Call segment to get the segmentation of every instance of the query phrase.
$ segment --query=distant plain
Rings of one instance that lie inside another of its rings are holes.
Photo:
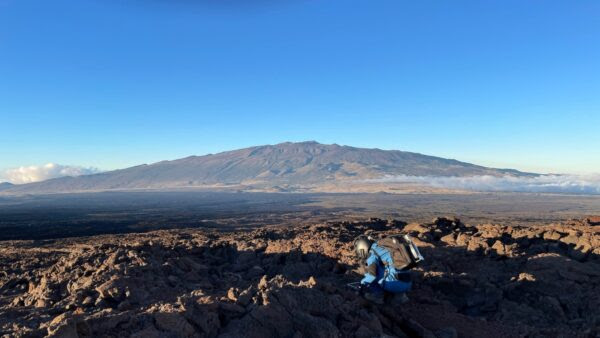
[[[551,223],[600,213],[600,196],[514,193],[414,194],[360,193],[318,194],[174,191],[114,192],[13,196],[0,196],[0,240],[44,240],[56,238],[153,231],[159,229],[194,228],[211,228],[226,231],[256,228],[266,226],[281,226],[314,223],[346,219],[364,219],[370,217],[399,219],[408,222],[424,222],[440,215],[455,216],[467,223],[496,223],[522,225]]]

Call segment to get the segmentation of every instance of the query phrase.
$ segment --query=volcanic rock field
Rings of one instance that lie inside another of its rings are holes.
[[[141,234],[111,235],[40,241],[4,241],[0,246],[0,337],[261,337],[517,337],[561,336],[566,337],[600,337],[600,229],[594,218],[534,226],[490,224],[465,225],[459,219],[442,217],[423,224],[376,219],[303,225],[284,225],[237,232],[196,229],[158,231]],[[389,297],[384,305],[374,305],[346,285],[359,280],[361,268],[352,251],[352,239],[365,232],[375,237],[403,233],[411,234],[427,260],[413,272],[414,287],[403,304]]]

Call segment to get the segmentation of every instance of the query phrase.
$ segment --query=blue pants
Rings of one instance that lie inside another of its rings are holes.
[[[382,281],[381,284],[377,281],[375,281],[369,284],[368,291],[377,293],[385,291],[393,293],[401,293],[409,291],[412,287],[412,282],[407,282],[395,280],[390,281]]]

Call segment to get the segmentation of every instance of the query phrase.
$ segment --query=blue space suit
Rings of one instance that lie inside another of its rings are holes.
[[[369,251],[369,255],[366,261],[366,271],[363,279],[361,280],[361,284],[367,287],[367,292],[380,293],[384,291],[395,293],[401,293],[409,291],[412,286],[410,275],[408,271],[399,271],[394,268],[392,257],[389,251],[376,243],[373,243]]]

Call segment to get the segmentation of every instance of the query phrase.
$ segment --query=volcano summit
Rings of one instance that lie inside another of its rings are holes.
[[[201,156],[193,156],[171,161],[166,161],[96,174],[76,177],[65,177],[11,187],[3,191],[10,193],[45,193],[112,190],[190,188],[278,191],[338,191],[340,185],[362,184],[370,180],[391,176],[426,176],[449,177],[492,176],[536,176],[510,169],[494,169],[458,161],[403,151],[359,148],[334,144],[326,145],[311,141],[307,142],[259,146]]]

